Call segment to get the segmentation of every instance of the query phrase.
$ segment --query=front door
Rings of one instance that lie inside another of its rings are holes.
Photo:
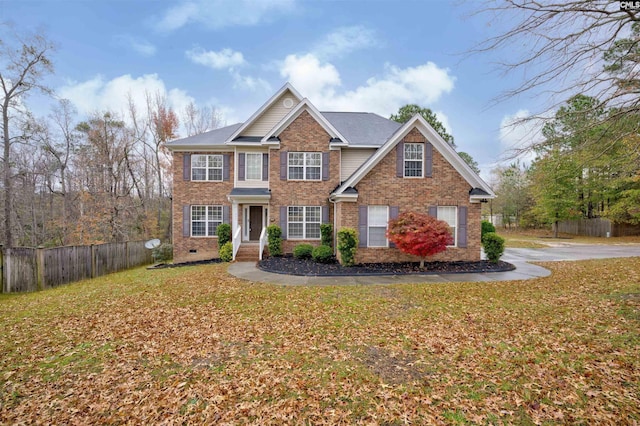
[[[262,220],[262,206],[249,206],[249,223],[250,221],[249,240],[251,241],[257,241],[259,240],[263,225]]]

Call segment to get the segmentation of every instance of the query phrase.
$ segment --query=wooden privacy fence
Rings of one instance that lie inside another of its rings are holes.
[[[562,221],[558,222],[558,232],[576,235],[598,237],[611,237],[634,236],[640,235],[640,226],[616,223],[604,218],[593,218],[589,219],[579,219]]]
[[[85,279],[92,278],[133,267],[144,265],[152,263],[152,256],[151,251],[145,248],[143,240],[134,242],[113,243],[85,246],[69,246],[53,248],[16,248],[0,250],[2,272],[0,276],[0,287],[4,293],[15,292],[25,292],[45,289]]]

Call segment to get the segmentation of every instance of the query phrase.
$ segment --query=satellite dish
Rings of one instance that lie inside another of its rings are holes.
[[[152,239],[144,243],[145,248],[149,249],[153,249],[158,247],[159,245],[160,247],[161,241],[158,239]]]

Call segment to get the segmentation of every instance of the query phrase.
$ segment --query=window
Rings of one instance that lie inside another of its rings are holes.
[[[456,246],[457,236],[456,237],[457,223],[457,207],[453,206],[437,206],[437,218],[444,221],[448,223],[452,237],[454,242],[453,246]]]
[[[322,153],[316,152],[288,152],[288,180],[321,180],[322,176],[321,171]]]
[[[388,247],[388,242],[386,237],[386,233],[388,221],[388,206],[368,206],[368,237],[367,239],[369,247]]]
[[[223,181],[223,155],[191,155],[191,179],[194,181]]]
[[[216,236],[217,228],[223,221],[223,210],[222,206],[193,205],[191,208],[191,236],[197,237],[195,236],[209,237]]]
[[[290,206],[288,209],[288,232],[287,234],[289,239],[320,239],[321,207],[309,206]]]
[[[418,143],[404,143],[404,177],[422,177],[423,175],[424,144]]]
[[[262,180],[262,161],[263,153],[246,153],[246,172],[245,176],[246,180]]]

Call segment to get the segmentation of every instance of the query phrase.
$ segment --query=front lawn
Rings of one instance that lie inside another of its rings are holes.
[[[640,422],[640,258],[574,262],[552,262],[544,265],[553,271],[552,277],[516,282],[358,286],[298,287],[248,283],[227,275],[223,264],[156,270],[137,269],[34,294],[0,295],[0,423],[89,424],[129,423],[134,424],[196,423],[215,424],[407,424],[531,424],[536,423],[627,424]]]

